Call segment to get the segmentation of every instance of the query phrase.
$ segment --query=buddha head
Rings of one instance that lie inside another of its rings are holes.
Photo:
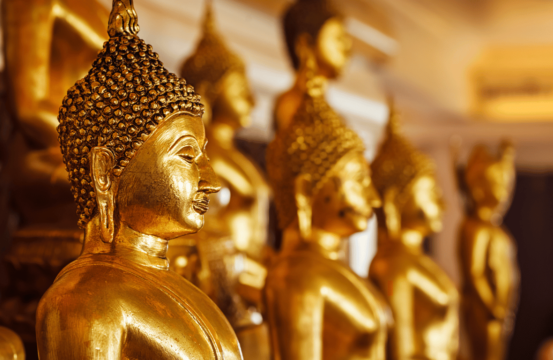
[[[433,162],[425,155],[413,147],[406,138],[399,133],[398,115],[392,110],[386,133],[386,137],[372,166],[374,172],[373,179],[376,187],[382,198],[383,204],[381,213],[385,219],[379,219],[379,226],[387,232],[389,238],[394,239],[399,237],[402,231],[415,231],[424,237],[432,233],[441,231],[442,226],[443,204],[442,194],[437,184]]]
[[[284,31],[287,47],[293,66],[297,70],[304,66],[309,59],[314,59],[318,73],[327,78],[336,78],[343,70],[350,56],[352,41],[346,30],[343,17],[327,0],[298,0],[286,10],[283,20]]]
[[[486,146],[482,145],[477,145],[473,150],[469,158],[462,176],[461,183],[464,184],[469,206],[475,208],[469,210],[477,210],[482,208],[486,208],[494,212],[502,213],[507,207],[510,201],[514,186],[515,178],[514,153],[514,147],[508,142],[503,142],[497,154],[492,155]]]
[[[100,227],[103,242],[111,242],[117,229],[123,224],[135,231],[169,240],[185,234],[197,232],[203,225],[203,215],[208,209],[208,194],[218,191],[218,182],[205,153],[207,141],[202,120],[203,107],[192,86],[166,70],[151,46],[137,36],[138,26],[132,0],[114,0],[109,26],[110,39],[104,45],[87,76],[79,81],[68,91],[59,112],[59,140],[77,209],[80,227],[89,229],[89,223]]]
[[[254,104],[253,97],[249,86],[243,61],[227,47],[222,38],[216,29],[212,13],[211,3],[208,1],[203,27],[203,34],[193,55],[185,61],[180,72],[203,98],[203,102],[206,107],[208,116],[203,116],[206,123],[213,119],[217,121],[223,121],[235,128],[248,126],[251,121],[251,114]]]
[[[303,102],[289,127],[279,132],[269,146],[267,156],[269,177],[273,187],[280,228],[285,229],[298,226],[302,239],[309,240],[312,229],[318,229],[345,237],[366,229],[368,220],[373,215],[373,208],[380,206],[380,200],[372,184],[370,169],[363,155],[364,149],[363,143],[356,133],[345,126],[341,119],[328,105],[321,94],[314,96],[308,92],[304,97]]]

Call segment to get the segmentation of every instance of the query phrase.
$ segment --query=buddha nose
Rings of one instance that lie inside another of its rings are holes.
[[[199,191],[202,191],[208,194],[220,192],[221,186],[219,178],[213,169],[209,162],[208,158],[204,155],[199,163],[198,162],[200,172]]]

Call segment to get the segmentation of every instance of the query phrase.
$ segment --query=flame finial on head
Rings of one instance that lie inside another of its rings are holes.
[[[386,129],[387,134],[392,134],[396,135],[401,134],[400,121],[400,113],[398,112],[393,99],[391,97],[388,101],[389,111],[389,119],[387,124]]]
[[[206,0],[205,14],[204,16],[203,27],[204,35],[207,34],[212,34],[216,32],[215,23],[213,12],[213,1],[211,0]]]
[[[217,97],[221,89],[220,86],[226,75],[234,71],[241,73],[245,75],[245,66],[243,61],[233,52],[227,47],[225,42],[217,30],[213,13],[212,4],[212,0],[207,0],[205,14],[203,24],[203,34],[193,54],[186,60],[181,69],[181,76],[185,76],[188,82],[194,86],[203,89],[202,96],[208,102],[214,101]]]
[[[140,30],[137,14],[134,7],[133,0],[113,0],[112,10],[109,18],[108,31],[109,36],[112,37],[126,35],[137,35]]]

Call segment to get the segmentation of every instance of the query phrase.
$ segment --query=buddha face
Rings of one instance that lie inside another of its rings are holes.
[[[380,199],[372,183],[370,169],[365,158],[358,152],[352,152],[341,159],[333,169],[332,174],[315,196],[313,206],[313,215],[312,226],[346,237],[366,229],[368,221],[373,214],[373,209],[380,206]]]
[[[423,175],[414,180],[412,184],[406,190],[408,199],[404,206],[400,209],[401,213],[401,227],[404,229],[414,230],[425,235],[441,231],[442,227],[443,201],[442,196],[434,176],[428,175]]]
[[[233,126],[238,127],[245,127],[250,125],[251,121],[251,114],[254,104],[253,97],[248,82],[244,73],[237,71],[232,71],[223,78],[221,85],[221,91],[214,107],[215,116],[220,115],[224,116],[227,121],[231,121]]]
[[[136,231],[168,240],[187,234],[194,233],[201,229],[204,223],[204,215],[208,208],[208,195],[219,190],[218,179],[210,165],[205,150],[207,143],[202,119],[181,113],[173,115],[161,123],[149,139],[145,142],[122,174],[117,195],[117,211],[119,220]]]
[[[515,169],[511,162],[498,161],[481,169],[478,175],[469,186],[473,198],[477,206],[482,207],[487,207],[494,209],[504,206],[509,200],[514,185]]]
[[[350,56],[352,44],[351,38],[346,31],[343,21],[339,18],[330,18],[323,26],[320,31],[316,40],[316,56],[318,65],[320,72],[328,78],[335,78],[340,74],[347,63]]]

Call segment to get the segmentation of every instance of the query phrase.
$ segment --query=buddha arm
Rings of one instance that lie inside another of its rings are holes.
[[[391,337],[392,348],[394,353],[394,359],[401,360],[411,360],[416,350],[414,346],[416,342],[416,328],[413,326],[414,322],[413,310],[414,306],[413,289],[411,284],[404,278],[388,281],[384,280],[381,285],[387,283],[387,287],[382,287],[388,294],[388,300],[393,311],[394,321],[394,325],[391,332],[393,334]]]
[[[456,336],[458,325],[458,311],[451,305],[456,303],[456,294],[453,300],[451,293],[438,282],[436,274],[429,270],[420,266],[413,266],[406,274],[404,278],[394,281],[391,300],[396,322],[395,333],[396,348],[399,349],[398,360],[409,360],[419,358],[421,349],[415,348],[420,344],[423,333],[426,329],[421,327],[416,318],[416,313],[427,313],[436,309],[447,307],[448,311],[442,321],[441,319],[442,337]],[[424,298],[435,304],[430,309],[418,302],[415,296],[417,292],[423,294]],[[437,344],[442,343],[441,339],[424,339],[427,348],[431,348]],[[456,338],[448,339],[451,353],[455,354],[458,346]]]
[[[282,282],[273,278],[268,283],[265,292],[268,316],[270,325],[271,337],[275,360],[323,360],[322,350],[323,306],[324,301],[319,291],[314,291],[294,281]],[[302,277],[299,273],[295,276]]]
[[[502,312],[505,317],[510,308],[514,305],[513,301],[513,297],[515,290],[518,286],[518,270],[516,267],[516,262],[514,258],[515,254],[513,247],[513,242],[508,233],[502,231],[494,232],[494,237],[489,250],[489,259],[491,274],[494,280],[495,290],[495,307],[498,317]]]
[[[225,161],[223,158],[213,156],[211,160],[211,165],[217,174],[229,187],[233,193],[243,198],[250,199],[254,199],[255,195],[255,190],[249,179],[245,176],[234,166],[229,161]]]
[[[490,284],[486,273],[488,269],[487,261],[490,244],[490,233],[482,229],[478,229],[472,235],[472,245],[469,250],[469,264],[467,264],[469,270],[470,280],[474,287],[479,298],[484,305],[493,316],[502,318],[504,311],[501,306],[496,306],[496,298],[493,290]]]
[[[263,249],[267,241],[267,214],[269,206],[269,189],[258,169],[253,165],[250,159],[233,149],[232,159],[225,161],[223,156],[212,156],[211,164],[221,180],[230,190],[231,196],[229,207],[233,209],[228,211],[226,217],[229,222],[230,231],[234,234],[234,239],[239,250],[246,253],[256,261],[261,261]],[[243,231],[246,225],[249,230],[248,232]]]

